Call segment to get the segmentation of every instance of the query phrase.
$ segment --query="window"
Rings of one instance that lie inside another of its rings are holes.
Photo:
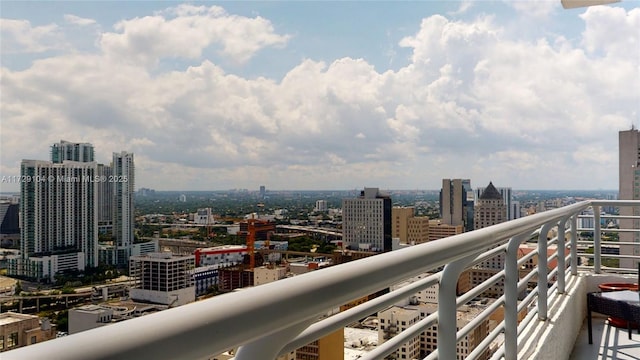
[[[31,343],[29,344],[35,344],[37,340],[36,341],[36,336],[32,336],[31,339]]]
[[[0,350],[4,349],[4,336],[0,335]]]
[[[16,332],[14,332],[10,334],[8,339],[7,340],[7,348],[10,348],[16,346],[18,343],[18,333]]]

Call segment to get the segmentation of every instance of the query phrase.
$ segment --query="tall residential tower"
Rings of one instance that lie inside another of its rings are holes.
[[[134,214],[134,154],[123,151],[119,153],[113,153],[113,159],[111,164],[113,195],[112,201],[113,221],[113,236],[116,253],[116,261],[117,265],[127,265],[131,252],[131,247],[134,242],[134,227],[135,223]]]
[[[84,270],[85,266],[94,267],[98,265],[98,240],[96,204],[96,173],[97,165],[93,159],[93,145],[86,143],[74,143],[63,141],[51,146],[51,161],[31,160],[23,160],[21,164],[21,177],[28,180],[21,183],[20,217],[21,239],[21,253],[19,257],[9,260],[8,274],[22,276],[41,281],[53,281],[55,273],[66,270]]]

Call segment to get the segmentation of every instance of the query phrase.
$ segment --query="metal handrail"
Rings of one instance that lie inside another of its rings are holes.
[[[329,310],[389,287],[401,281],[458,261],[470,261],[489,249],[505,244],[512,239],[526,240],[522,235],[531,235],[542,227],[551,227],[572,218],[571,238],[567,240],[572,252],[571,268],[574,275],[577,268],[575,252],[575,217],[590,206],[640,206],[638,201],[585,201],[474,231],[331,267],[321,270],[174,308],[107,326],[2,353],[2,359],[41,359],[62,358],[71,360],[92,358],[103,359],[135,359],[139,358],[172,359],[177,358],[202,359],[240,346],[236,360],[255,359],[274,359],[286,345]],[[455,331],[438,339],[439,350],[455,354],[455,340],[457,335]],[[439,304],[438,318],[450,318],[452,311],[456,312],[455,297]],[[538,293],[538,318],[547,317],[547,287]],[[504,293],[507,300],[504,316],[511,317],[517,310],[514,300],[518,290]],[[505,340],[507,344],[517,341],[517,332],[512,323],[505,323]],[[504,352],[506,359],[515,359],[514,347],[510,344]],[[316,329],[314,333],[318,338],[334,330]],[[539,254],[546,254],[546,241],[539,241]],[[540,272],[540,277],[546,278],[547,267]],[[380,310],[381,302],[370,310]],[[541,256],[541,263],[546,264],[546,256]],[[365,302],[360,309],[368,309]],[[514,255],[507,252],[508,258]]]

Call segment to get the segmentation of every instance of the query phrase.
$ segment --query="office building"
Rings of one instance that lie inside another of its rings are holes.
[[[56,337],[56,326],[51,324],[47,318],[41,319],[37,316],[10,312],[0,314],[0,352],[3,352],[53,339]]]
[[[512,220],[516,219],[520,217],[519,202],[515,202],[513,199],[512,190],[510,187],[496,187],[496,189],[501,195],[505,204],[507,213],[506,218],[508,220]],[[482,194],[486,188],[480,187],[474,190],[475,199],[479,199]]]
[[[474,209],[473,205],[471,184],[469,179],[443,179],[439,203],[440,217],[443,223],[454,226],[463,225],[465,231],[473,231],[473,213]]]
[[[508,220],[506,213],[507,211],[503,196],[495,187],[491,182],[489,184],[480,195],[475,203],[474,220],[474,227],[476,230],[503,222]]]
[[[619,200],[636,200],[640,199],[640,133],[637,129],[633,128],[630,130],[619,132]],[[640,255],[640,233],[636,232],[621,232],[619,235],[620,242],[637,243],[632,245],[620,245],[620,255]],[[636,219],[629,219],[621,218],[619,220],[620,228],[631,229],[636,229],[640,228],[640,221]],[[640,216],[640,208],[636,207],[620,207],[620,216]],[[620,258],[620,268],[638,269],[638,260],[624,258]]]
[[[391,251],[392,247],[392,205],[390,195],[380,192],[378,188],[366,188],[361,192],[359,197],[350,199],[343,199],[342,205],[343,215],[343,246],[348,250],[359,250],[373,252],[382,252]]]
[[[174,255],[170,253],[151,253],[140,256],[132,256],[129,261],[130,267],[130,275],[135,283],[130,290],[130,296],[133,300],[166,305],[173,307],[183,305],[195,301],[195,287],[193,282],[192,273],[195,266],[194,255]]]
[[[455,226],[443,223],[440,219],[435,220],[429,220],[429,241],[437,240],[440,239],[455,235],[460,234],[464,232],[464,226],[460,225]]]
[[[52,281],[56,272],[66,270],[84,270],[85,266],[98,266],[98,241],[95,200],[96,201],[95,162],[81,162],[65,160],[61,163],[35,160],[23,160],[21,164],[21,177],[34,180],[21,183],[20,219],[21,235],[21,256],[9,260],[8,270],[10,275],[24,276],[39,281]],[[57,156],[68,153],[56,150]]]
[[[392,238],[396,238],[400,240],[400,243],[404,244],[408,243],[408,220],[414,216],[415,209],[412,207],[392,207]]]

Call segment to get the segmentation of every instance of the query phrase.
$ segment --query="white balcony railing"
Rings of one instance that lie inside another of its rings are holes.
[[[472,359],[481,355],[502,336],[505,341],[493,354],[493,358],[517,359],[532,352],[526,349],[529,339],[522,335],[532,326],[549,323],[548,319],[558,311],[557,303],[567,296],[569,287],[579,275],[578,259],[588,257],[594,260],[586,269],[595,273],[602,272],[600,206],[640,206],[640,201],[586,201],[467,233],[379,255],[205,300],[134,319],[3,353],[2,360],[29,359],[203,359],[239,346],[236,356],[238,360],[273,359],[378,311],[382,310],[434,284],[439,284],[439,306],[437,311],[379,346],[360,359],[380,359],[394,352],[404,343],[438,323],[438,349],[426,358],[456,359],[456,343],[500,306],[504,306],[504,320],[466,357]],[[506,266],[493,277],[460,296],[456,296],[457,279],[463,270],[500,254],[504,256]],[[456,330],[456,310],[501,279],[504,279],[504,294],[466,326]],[[389,287],[411,277],[444,267],[442,271],[333,316],[318,320],[331,309]],[[589,207],[593,207],[594,218],[593,254],[579,253],[578,233],[577,218]],[[532,239],[537,240],[537,249],[523,257],[518,257],[519,245]],[[533,279],[542,284],[531,291],[519,302],[518,297]],[[522,266],[536,256],[538,264],[526,274],[522,274]],[[559,235],[547,240],[548,231],[555,228]],[[527,316],[518,323],[518,312],[526,310]],[[633,269],[612,269],[616,271],[634,273]],[[555,260],[558,264],[551,269],[547,264]]]

